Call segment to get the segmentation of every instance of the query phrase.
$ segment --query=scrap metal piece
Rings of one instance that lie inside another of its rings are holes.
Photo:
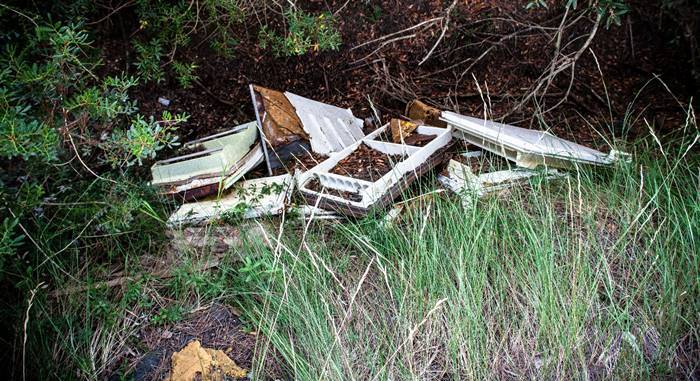
[[[241,213],[241,217],[247,219],[280,214],[289,201],[293,185],[292,175],[287,174],[279,176],[243,181],[228,194],[220,198],[192,203],[184,204],[169,217],[167,224],[171,226],[186,224],[199,224],[219,217],[225,212],[234,210]]]
[[[476,174],[472,171],[471,167],[455,160],[450,160],[447,169],[448,175],[438,175],[438,181],[448,189],[462,197],[462,202],[465,208],[470,208],[474,206],[477,199],[498,191],[514,187],[514,186],[525,183],[535,176],[543,176],[547,179],[555,179],[566,175],[552,168],[547,168],[543,170],[535,170],[524,168],[517,168]],[[469,152],[464,156],[471,157],[478,157],[482,155],[480,151]]]
[[[415,132],[426,135],[435,135],[434,139],[422,147],[391,143],[375,140],[379,135],[388,130],[389,126],[385,125],[340,152],[333,155],[313,168],[297,176],[297,183],[301,193],[310,205],[316,205],[325,209],[330,209],[349,216],[362,217],[372,209],[384,208],[409,187],[411,183],[440,163],[445,160],[444,151],[448,149],[451,142],[452,130],[426,126],[419,126]],[[406,158],[395,164],[390,171],[374,182],[336,174],[329,172],[342,160],[350,155],[363,144],[388,155],[401,155]],[[308,186],[317,181],[321,185],[321,191],[312,189]],[[334,190],[333,195],[323,190]],[[342,192],[348,192],[348,197],[342,196]]]
[[[625,155],[614,150],[607,154],[555,136],[548,132],[528,129],[462,115],[447,111],[443,111],[440,118],[454,128],[455,136],[496,154],[515,162],[517,166],[533,169],[541,165],[562,168],[569,168],[577,163],[599,165],[610,165]]]
[[[255,122],[249,122],[224,132],[187,143],[183,148],[200,151],[156,162],[151,168],[152,178],[151,184],[164,189],[163,193],[182,196],[186,201],[215,193],[221,189],[226,189],[251,169],[261,163],[263,159],[262,147],[258,141],[258,134]]]
[[[308,134],[312,150],[319,154],[328,154],[340,151],[364,137],[362,130],[363,124],[362,120],[354,116],[350,109],[345,109],[312,100],[289,92],[284,92],[286,97],[295,109],[305,131]]]
[[[439,109],[430,106],[418,100],[413,100],[406,105],[405,115],[410,119],[415,120],[422,120],[425,124],[437,127],[446,128],[447,125],[444,121],[440,120],[441,112]]]
[[[413,133],[418,126],[418,124],[416,123],[395,118],[390,119],[390,125],[392,140],[395,143],[405,143],[405,139],[412,133]]]

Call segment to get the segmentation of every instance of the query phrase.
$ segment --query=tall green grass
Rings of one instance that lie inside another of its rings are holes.
[[[539,379],[688,377],[698,371],[700,298],[700,207],[697,132],[694,128],[659,152],[654,138],[634,146],[633,161],[610,168],[577,168],[566,178],[551,183],[536,178],[530,185],[479,201],[477,207],[467,210],[455,199],[440,199],[418,206],[400,221],[388,225],[376,217],[348,224],[328,225],[311,224],[307,230],[281,226],[280,240],[270,250],[262,245],[251,249],[269,265],[263,275],[243,284],[234,300],[267,337],[258,347],[259,366],[275,347],[286,361],[292,378],[312,380],[534,378]]]

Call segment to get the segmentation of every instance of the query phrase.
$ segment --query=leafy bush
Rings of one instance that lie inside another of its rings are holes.
[[[147,81],[155,81],[159,83],[164,79],[164,72],[161,67],[162,47],[159,39],[151,39],[148,43],[134,42],[134,47],[137,53],[138,57],[137,61],[135,65],[141,77]]]
[[[5,218],[0,227],[0,277],[2,277],[2,270],[4,270],[5,260],[15,254],[16,250],[22,243],[25,237],[23,234],[17,234],[16,232],[19,221],[17,218]]]
[[[108,159],[114,168],[134,165],[135,163],[142,164],[144,159],[154,159],[157,152],[165,148],[170,148],[179,145],[178,138],[174,133],[177,124],[184,122],[189,118],[184,114],[174,115],[164,110],[161,120],[157,121],[151,116],[147,121],[142,115],[137,115],[131,122],[130,128],[126,131],[116,130],[111,136],[109,140],[102,144],[110,155]]]
[[[141,29],[164,43],[171,56],[180,48],[186,46],[190,43],[192,35],[201,32],[209,36],[210,46],[224,57],[231,57],[238,41],[232,33],[232,28],[245,20],[246,11],[243,0],[210,0],[199,2],[194,7],[191,1],[169,1],[159,0],[155,1],[139,0],[136,7],[136,11],[140,21]]]

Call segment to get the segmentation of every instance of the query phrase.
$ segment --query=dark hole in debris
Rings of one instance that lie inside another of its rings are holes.
[[[451,158],[465,165],[469,166],[474,174],[480,174],[503,170],[507,170],[511,168],[511,166],[508,160],[486,151],[480,151],[483,153],[479,156],[473,157],[466,157],[461,153],[456,154]]]
[[[420,147],[424,146],[433,140],[438,136],[436,135],[432,135],[416,133],[412,133],[404,139],[404,144],[408,145]],[[379,141],[385,142],[394,143],[391,136],[391,132],[387,130],[381,133],[374,138],[374,140]]]
[[[318,179],[314,178],[306,184],[306,187],[311,190],[316,192],[334,196],[349,200],[354,202],[358,202],[362,201],[362,197],[359,193],[339,190],[337,189],[327,187],[323,187]]]
[[[324,161],[328,158],[328,156],[320,154],[311,151],[302,155],[294,157],[292,169],[289,173],[294,173],[294,169],[298,169],[302,171],[306,171],[314,167]]]

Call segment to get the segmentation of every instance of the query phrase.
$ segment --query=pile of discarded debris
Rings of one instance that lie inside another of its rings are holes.
[[[553,178],[565,175],[561,170],[581,164],[609,165],[629,155],[613,150],[608,154],[556,137],[548,132],[522,128],[435,109],[419,101],[408,103],[406,111],[407,120],[394,119],[379,127],[379,120],[356,118],[350,110],[311,100],[289,92],[281,92],[251,84],[250,93],[256,115],[256,120],[183,145],[183,155],[155,163],[152,168],[153,184],[166,194],[177,197],[184,202],[169,218],[169,225],[200,224],[233,212],[243,219],[279,214],[293,206],[303,215],[321,219],[365,216],[371,211],[387,209],[420,177],[446,163],[437,179],[444,188],[458,195],[466,207],[473,207],[478,197],[519,184],[535,176]],[[241,180],[262,163],[268,176]],[[400,202],[389,214],[398,213]],[[293,194],[300,195],[295,202]]]

